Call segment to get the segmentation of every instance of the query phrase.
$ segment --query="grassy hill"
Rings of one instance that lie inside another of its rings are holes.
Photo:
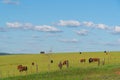
[[[0,80],[75,80],[73,79],[78,80],[120,80],[120,52],[110,52],[107,56],[105,53],[101,52],[83,52],[82,54],[75,52],[77,53],[72,52],[74,53],[66,53],[60,54],[62,53],[50,54],[30,54],[18,55],[0,56],[0,78],[1,78]],[[89,64],[88,61],[88,59],[91,57],[97,57],[101,59],[101,60],[105,59],[105,65],[100,64],[100,66],[98,66],[96,62],[94,63]],[[69,60],[70,64],[69,68],[65,68],[67,67],[65,66],[64,65],[61,71],[58,67],[58,64],[61,60],[62,62],[65,60]],[[18,65],[21,64],[29,67],[27,72],[22,72],[20,73],[17,69],[17,65]],[[84,63],[80,63],[80,61],[78,61],[82,58],[85,58],[87,61]],[[36,73],[36,65],[38,65],[38,70]],[[33,67],[31,64],[33,61],[35,64]],[[50,63],[51,60],[53,60],[53,63]]]
[[[120,65],[108,65],[110,66],[96,67],[80,68],[70,68],[65,70],[59,71],[61,70],[52,72],[38,73],[30,75],[22,76],[12,77],[1,79],[4,80],[120,80],[120,74],[116,72],[119,70],[120,66]]]

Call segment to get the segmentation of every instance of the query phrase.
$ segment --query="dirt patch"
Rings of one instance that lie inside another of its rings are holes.
[[[120,75],[120,71],[117,71],[116,74]]]
[[[120,68],[117,68],[113,70],[115,73],[115,74],[120,75]]]

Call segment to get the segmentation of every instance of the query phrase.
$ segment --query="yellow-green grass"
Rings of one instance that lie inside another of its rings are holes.
[[[9,77],[13,76],[26,75],[33,74],[38,72],[39,73],[48,72],[52,72],[60,70],[58,67],[58,64],[60,61],[69,60],[70,68],[83,68],[98,67],[97,62],[89,64],[88,61],[89,58],[92,57],[96,57],[101,59],[101,62],[104,58],[105,59],[105,63],[104,67],[106,65],[116,64],[120,64],[120,52],[109,52],[109,54],[107,55],[103,52],[84,52],[81,54],[78,53],[80,52],[72,52],[74,53],[70,52],[72,53],[58,53],[42,54],[34,54],[14,55],[0,56],[0,78]],[[21,64],[25,66],[28,66],[28,71],[26,72],[20,72],[17,70],[17,66],[20,64]],[[80,63],[80,59],[83,59],[81,58],[85,58],[87,61],[84,63]],[[38,71],[36,71],[36,66],[37,64],[38,66]],[[32,66],[32,62],[36,63],[35,64],[34,66]],[[63,69],[66,69],[66,66],[63,66]],[[53,63],[49,62],[52,60],[53,60]],[[104,65],[102,65],[98,66],[101,67]]]

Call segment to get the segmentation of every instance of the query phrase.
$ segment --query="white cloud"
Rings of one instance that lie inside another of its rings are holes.
[[[26,23],[14,22],[7,22],[6,24],[8,28],[15,28],[28,29],[32,29],[33,27],[34,26],[30,23]]]
[[[113,33],[120,33],[120,26],[115,26],[114,29]]]
[[[30,23],[25,23],[24,25],[23,23],[23,28],[26,29],[33,29],[34,26]]]
[[[71,43],[75,43],[79,42],[79,40],[72,38],[74,39],[60,39],[61,42]]]
[[[92,22],[89,22],[85,21],[82,23],[84,25],[82,26],[93,27],[96,25]]]
[[[108,29],[108,26],[104,24],[96,24],[96,26],[95,27],[99,29],[104,29],[102,30]]]
[[[73,20],[65,20],[67,21],[63,20],[61,20],[56,24],[59,26],[67,26],[76,27],[81,25],[79,21]]]
[[[7,4],[11,4],[18,5],[19,3],[19,1],[17,0],[12,1],[14,0],[3,0],[3,3]]]
[[[6,24],[8,28],[19,29],[33,30],[45,32],[62,32],[60,30],[52,26],[46,25],[44,25],[40,26],[42,25],[37,26],[33,25],[30,23],[26,23],[12,22],[7,22]]]
[[[6,24],[8,28],[21,28],[23,25],[21,23],[17,22],[10,23],[12,22],[7,22]]]
[[[104,30],[109,29],[108,26],[109,25],[101,24],[96,24],[92,22],[88,22],[86,21],[82,23],[84,27],[85,26],[95,28],[99,29],[103,29]]]
[[[77,31],[75,32],[79,35],[83,35],[83,36],[88,34],[88,31],[84,29],[82,30]]]
[[[59,26],[64,26],[73,27],[84,26],[93,28],[105,30],[109,29],[109,26],[104,24],[96,24],[90,21],[86,21],[82,22],[74,20],[61,20],[56,24]]]
[[[35,28],[34,29],[39,31],[48,32],[60,32],[60,30],[52,26],[44,25],[40,26],[35,26]]]

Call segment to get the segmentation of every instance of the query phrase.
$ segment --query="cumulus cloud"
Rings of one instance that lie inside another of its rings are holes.
[[[34,26],[30,23],[26,23],[14,22],[7,22],[6,25],[8,28],[19,29],[33,29]]]
[[[108,29],[108,26],[104,24],[96,24],[96,26],[95,27],[99,29],[104,29],[102,30]]]
[[[89,21],[90,22],[85,21],[81,23],[83,24],[81,25],[89,27],[94,27],[96,25],[94,23]]]
[[[115,26],[113,30],[113,33],[116,34],[120,34],[120,26]]]
[[[76,39],[75,39],[60,39],[61,42],[70,43],[76,43],[80,41]]]
[[[75,31],[78,35],[80,35],[84,36],[88,34],[88,30],[82,29],[83,30]]]
[[[116,26],[112,27],[105,24],[100,23],[96,24],[95,23],[90,21],[86,21],[82,22],[74,20],[61,20],[57,23],[57,27],[59,25],[60,26],[75,27],[79,28],[79,27],[83,26],[81,27],[86,27],[96,29],[104,30],[108,30],[113,33],[116,34],[120,33],[120,26]],[[16,28],[31,30],[35,30],[45,32],[60,32],[62,31],[57,28],[53,26],[47,25],[41,25],[35,26],[37,25],[32,25],[31,23],[27,23],[13,22],[7,22],[6,24],[8,28],[14,28],[18,29]],[[81,31],[76,31],[77,34],[82,35],[87,35],[88,31],[86,30],[79,30]]]
[[[48,32],[60,32],[60,30],[52,26],[44,25],[40,26],[35,26],[35,28],[34,29],[39,31]]]
[[[89,21],[89,22],[86,21],[81,24],[84,26],[95,28],[105,30],[109,29],[108,25],[102,24],[96,24],[92,22]]]
[[[30,23],[24,23],[23,26],[24,29],[33,29],[34,26]]]
[[[56,24],[59,26],[67,26],[76,27],[81,25],[79,21],[73,20],[61,20]]]
[[[53,26],[45,25],[40,25],[36,26],[31,24],[32,23],[26,23],[12,22],[7,22],[6,25],[8,28],[19,29],[33,30],[45,32],[60,32],[62,31],[58,29]]]
[[[109,26],[104,24],[96,24],[90,21],[85,21],[81,22],[76,20],[61,20],[56,24],[59,26],[63,26],[74,27],[83,26],[92,28],[105,30],[109,29]]]
[[[17,0],[12,1],[14,0],[3,0],[4,5],[5,4],[9,4],[18,5],[19,3],[19,1]]]
[[[8,28],[21,28],[23,25],[21,23],[17,22],[7,22],[6,24]]]

